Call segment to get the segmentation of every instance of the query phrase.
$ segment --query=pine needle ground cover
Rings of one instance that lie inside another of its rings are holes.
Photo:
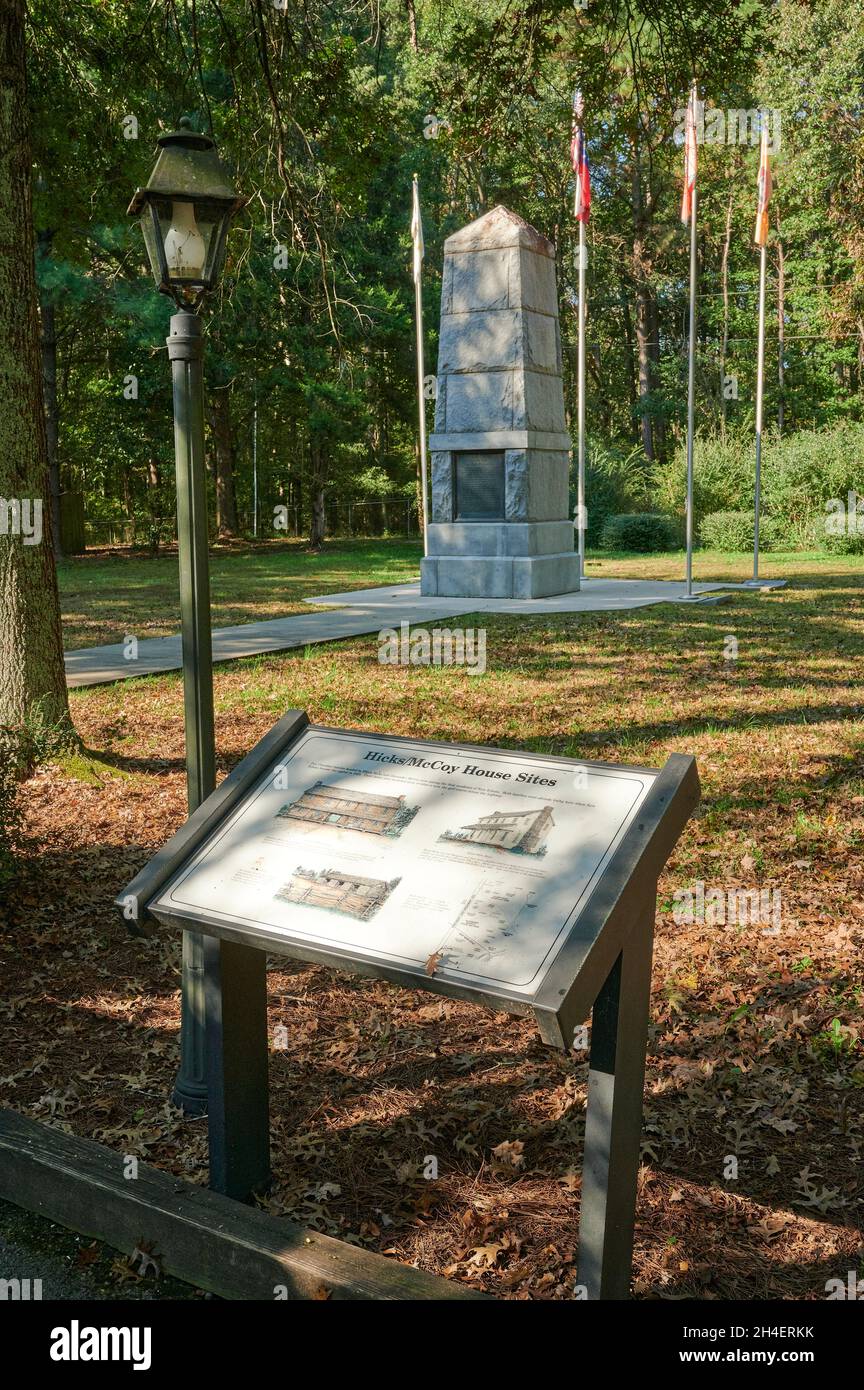
[[[461,620],[487,631],[487,673],[380,666],[375,636],[216,668],[217,745],[222,776],[291,705],[333,725],[655,766],[674,750],[697,756],[704,796],[660,882],[634,1276],[637,1298],[825,1299],[827,1279],[864,1274],[864,1046],[862,1040],[864,909],[864,616],[860,563],[771,560],[771,572],[790,576],[790,588],[774,593],[739,593],[720,606],[534,619],[483,616]],[[319,968],[272,960],[270,973],[272,1212],[516,1300],[573,1298],[586,1080],[586,1053],[560,1054],[541,1046],[532,1023]],[[39,771],[26,785],[27,855],[2,928],[1,1103],[205,1184],[206,1123],[185,1119],[167,1103],[178,1062],[178,939],[166,930],[145,943],[128,937],[110,901],[185,817],[181,680],[172,675],[72,693],[73,713],[88,754]],[[681,920],[681,894],[769,891],[780,922]]]

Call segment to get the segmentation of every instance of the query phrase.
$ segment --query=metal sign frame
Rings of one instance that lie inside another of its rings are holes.
[[[269,1180],[266,981],[266,952],[322,964],[521,1015],[534,1015],[543,1041],[564,1050],[571,1045],[575,1029],[592,1016],[578,1273],[588,1298],[627,1298],[629,1287],[640,1139],[657,879],[699,798],[699,781],[694,758],[674,753],[660,770],[531,754],[532,761],[653,774],[654,782],[593,887],[533,997],[515,996],[399,965],[351,956],[335,947],[291,940],[264,926],[250,929],[159,906],[154,917],[164,924],[204,934],[207,981],[207,1054],[211,1187],[244,1200]],[[153,901],[236,809],[271,766],[308,730],[337,736],[364,732],[311,725],[304,711],[285,714],[115,900],[131,930],[148,935],[154,928]],[[474,753],[515,752],[478,745],[436,743],[365,732],[366,736],[396,744],[410,743]]]

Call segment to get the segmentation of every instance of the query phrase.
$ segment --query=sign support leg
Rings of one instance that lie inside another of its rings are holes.
[[[577,1282],[586,1288],[588,1300],[629,1298],[642,1116],[645,1060],[649,1011],[655,896],[652,892],[649,908],[641,915],[594,1002],[592,1018]]]
[[[270,1178],[266,953],[256,948],[208,936],[203,937],[206,999],[206,1034],[210,1187],[215,1191],[244,1202],[267,1186]]]

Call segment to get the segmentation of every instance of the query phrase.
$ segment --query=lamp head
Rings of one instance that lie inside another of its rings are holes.
[[[189,118],[182,118],[176,131],[158,137],[159,156],[146,187],[137,189],[128,209],[130,215],[139,215],[146,248],[154,278],[161,292],[171,295],[179,305],[195,303],[217,285],[224,263],[228,228],[231,218],[244,201],[235,190],[227,169],[218,156],[213,139],[193,130]]]

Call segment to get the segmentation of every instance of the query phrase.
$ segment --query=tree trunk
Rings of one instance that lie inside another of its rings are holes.
[[[783,244],[779,236],[779,213],[778,211],[777,224],[778,237],[777,242],[778,303],[778,432],[781,435],[784,427],[784,399],[785,377],[784,367],[785,337],[785,260]]]
[[[321,549],[325,537],[326,527],[324,489],[324,461],[320,444],[314,438],[310,444],[311,475],[310,479],[311,507],[310,549]]]
[[[722,438],[726,438],[727,414],[727,403],[725,387],[726,368],[729,334],[729,257],[731,244],[733,212],[733,192],[730,190],[726,219],[725,232],[721,262],[721,279],[723,303],[723,322],[720,357],[720,393]]]
[[[208,416],[214,446],[215,460],[216,521],[217,537],[222,540],[236,537],[238,528],[235,487],[235,453],[229,387],[210,388],[208,399]]]
[[[631,175],[631,206],[633,221],[633,283],[636,287],[636,350],[639,362],[639,399],[643,401],[657,389],[657,364],[660,359],[660,345],[657,341],[657,309],[651,289],[651,261],[645,238],[654,212],[649,189],[643,188],[642,169],[639,153],[639,138],[633,140],[633,161]],[[650,407],[639,412],[642,425],[642,444],[646,458],[653,462],[657,455],[657,432],[652,421]]]
[[[45,291],[40,297],[41,341],[42,369],[51,510],[51,530],[56,560],[62,557],[61,518],[61,490],[58,449],[59,423],[57,380],[57,347],[55,305],[50,293]],[[53,231],[39,231],[37,239],[39,257],[44,263],[50,256]]]
[[[136,539],[136,519],[131,487],[129,472],[124,469],[122,475],[122,484],[124,507],[127,517],[129,523],[131,544],[134,546]]]
[[[410,43],[413,53],[419,52],[419,45],[416,12],[414,0],[406,0],[406,8],[408,16]]]
[[[648,348],[651,367],[650,379],[652,392],[660,389],[660,333],[659,310],[656,296],[652,293],[650,297],[650,331]],[[652,432],[655,458],[660,462],[664,461],[666,453],[666,422],[664,416],[659,413],[652,417]]]
[[[325,522],[325,506],[323,486],[315,486],[312,495],[312,513],[310,537],[310,547],[315,550],[320,549],[324,542],[326,529]]]
[[[655,348],[654,339],[657,333],[656,310],[650,285],[652,267],[644,236],[652,213],[644,198],[638,151],[634,145],[631,185],[633,228],[633,244],[632,263],[636,297],[636,332],[639,397],[643,403],[656,388],[656,362],[659,358],[659,344]],[[648,460],[654,462],[656,455],[655,432],[649,407],[641,410],[641,434],[643,449]]]
[[[628,431],[634,444],[638,442],[637,417],[636,364],[634,345],[634,337],[629,298],[629,288],[622,279],[620,285],[622,310],[624,322],[625,339],[624,346],[627,375],[627,391],[631,414]]]
[[[636,289],[636,335],[638,359],[639,398],[641,402],[651,393],[653,386],[653,364],[650,341],[653,317],[651,298],[647,282],[639,278]],[[642,445],[647,458],[653,462],[655,456],[651,415],[647,409],[643,409],[640,416]],[[634,260],[636,260],[636,250],[634,246]]]
[[[71,731],[63,656],[55,560],[45,503],[49,492],[47,442],[42,390],[32,209],[32,159],[26,84],[24,0],[6,0],[0,8],[0,500],[0,553],[0,724],[54,729],[68,737]]]
[[[162,514],[160,497],[161,477],[158,461],[151,458],[147,464],[147,502],[149,517],[149,531],[148,542],[150,553],[155,556],[159,552]]]

